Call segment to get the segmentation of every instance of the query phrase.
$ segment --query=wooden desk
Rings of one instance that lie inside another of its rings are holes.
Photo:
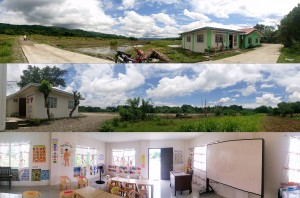
[[[140,184],[148,186],[152,187],[151,188],[151,198],[153,198],[154,194],[154,182],[151,180],[143,179],[139,180],[141,179],[131,179],[119,177],[113,177],[112,180],[118,182],[124,182],[124,181],[131,184],[136,184],[136,185]]]
[[[88,186],[77,190],[75,190],[78,197],[81,198],[104,198],[102,197],[109,198],[118,198],[120,197],[109,193],[95,188],[90,186]]]
[[[22,194],[16,194],[4,193],[0,193],[0,198],[22,198]]]
[[[176,195],[176,191],[180,190],[182,195],[182,191],[189,190],[189,193],[193,192],[192,191],[192,175],[184,173],[185,172],[176,172],[170,171],[170,187],[174,187],[175,193],[175,197]]]

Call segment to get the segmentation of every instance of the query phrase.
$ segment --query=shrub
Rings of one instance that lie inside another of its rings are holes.
[[[41,122],[41,120],[37,118],[32,119],[30,121],[30,125],[33,126],[39,126]]]
[[[114,128],[111,122],[105,122],[102,124],[101,125],[99,129],[100,132],[113,132],[114,130]]]
[[[115,40],[110,42],[110,46],[117,46],[118,45],[118,41]]]

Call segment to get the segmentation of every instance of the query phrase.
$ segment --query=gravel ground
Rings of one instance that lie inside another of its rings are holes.
[[[115,117],[118,117],[118,114],[102,113],[80,113],[78,117],[74,118],[68,118],[50,121],[46,124],[34,127],[24,127],[20,128],[17,130],[11,130],[14,132],[95,132],[99,131],[97,130],[100,124],[104,121],[111,119]]]

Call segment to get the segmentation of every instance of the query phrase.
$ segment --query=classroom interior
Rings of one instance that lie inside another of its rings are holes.
[[[300,137],[300,133],[56,133],[16,133],[2,132],[0,136],[0,167],[11,166],[13,176],[10,190],[7,181],[0,181],[0,193],[22,194],[25,190],[39,190],[44,197],[59,197],[60,190],[59,177],[66,176],[71,180],[73,189],[78,189],[76,176],[85,176],[88,180],[89,186],[105,191],[109,191],[107,184],[108,175],[112,178],[116,177],[148,180],[153,182],[147,192],[148,197],[209,197],[242,198],[262,197],[269,198],[277,197],[279,189],[285,177],[294,177],[286,180],[300,183],[298,175],[287,173],[287,167],[291,146],[291,139]],[[205,190],[206,155],[201,163],[193,156],[199,153],[198,157],[205,154],[204,149],[207,144],[235,140],[244,140],[259,139],[264,139],[263,169],[263,196],[232,187],[228,185],[216,182],[212,184],[214,191],[213,195],[198,195]],[[186,173],[190,170],[194,170],[191,181],[191,193],[189,190],[177,191],[175,196],[174,188],[170,186],[170,171],[164,168],[167,161],[173,161],[171,167],[175,173]],[[168,149],[171,149],[171,156],[172,160],[168,160],[168,153]],[[197,168],[203,168],[204,172],[196,172]],[[105,184],[96,184],[100,179]]]

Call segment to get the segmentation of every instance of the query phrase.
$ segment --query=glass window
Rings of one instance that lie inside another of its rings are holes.
[[[199,34],[198,36],[197,34],[197,42],[199,43],[203,43],[204,41],[204,35],[203,34]]]
[[[186,36],[186,40],[187,42],[191,42],[191,36]]]
[[[288,171],[288,178],[289,182],[295,182],[299,183],[300,181],[300,137],[291,137],[290,140],[289,153],[288,160],[289,158],[288,165],[287,169]]]
[[[118,166],[135,166],[135,150],[133,149],[119,150],[113,149],[112,152],[113,159],[112,164]]]
[[[257,37],[255,42],[258,43],[258,39]]]
[[[69,100],[68,103],[68,109],[73,109],[74,107],[74,101],[73,100]]]
[[[49,108],[57,108],[57,98],[52,97],[48,97],[47,101],[49,102]],[[45,106],[46,108],[46,103]]]
[[[0,144],[0,166],[8,167],[10,163],[9,162],[10,153],[9,149],[10,145],[7,143],[4,143]]]
[[[252,44],[252,37],[249,37],[248,40],[248,44]]]
[[[223,34],[215,34],[215,43],[223,43]]]
[[[13,168],[26,167],[24,168],[29,167],[29,154],[30,144],[28,143],[10,143],[12,144],[6,143],[1,143],[0,146],[0,166],[12,167]]]
[[[75,151],[75,166],[83,166],[92,165],[96,164],[97,154],[97,149],[83,146],[76,146]]]

